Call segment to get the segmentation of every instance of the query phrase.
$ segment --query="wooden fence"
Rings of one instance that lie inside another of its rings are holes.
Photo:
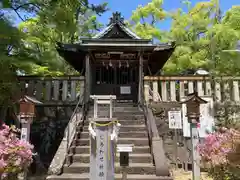
[[[208,76],[145,76],[144,78],[145,98],[148,102],[151,98],[151,92],[152,94],[152,101],[159,101],[159,97],[163,101],[178,101],[189,93],[193,93],[194,89],[198,91],[198,95],[203,96],[213,96],[214,100],[219,103],[227,101],[232,101],[236,103],[240,103],[239,85],[240,77],[218,77],[214,79]]]
[[[74,76],[52,77],[47,77],[25,76],[21,76],[19,77],[18,78],[20,83],[21,89],[21,93],[24,94],[34,97],[38,100],[43,102],[45,104],[49,103],[52,104],[60,104],[66,102],[64,101],[71,102],[76,102],[79,96],[80,97],[84,91],[84,77],[82,76]]]

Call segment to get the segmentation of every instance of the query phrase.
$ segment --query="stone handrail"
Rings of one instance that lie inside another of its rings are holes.
[[[161,137],[159,135],[157,127],[155,118],[151,109],[146,105],[143,106],[145,115],[147,120],[147,126],[150,140],[151,152],[154,160],[156,171],[156,175],[159,176],[170,176],[169,168],[168,165],[165,154],[163,146],[163,141]]]
[[[75,108],[73,113],[64,132],[64,136],[52,161],[49,167],[48,172],[49,175],[58,175],[62,173],[62,168],[65,162],[68,152],[73,141],[74,137],[76,133],[76,129],[79,124],[83,122],[85,114],[85,104],[82,105],[81,112],[77,112],[79,111],[79,107],[81,103],[82,101],[83,103],[83,98],[81,97],[78,102],[78,103]]]

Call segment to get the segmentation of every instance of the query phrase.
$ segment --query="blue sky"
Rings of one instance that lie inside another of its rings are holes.
[[[111,17],[112,13],[113,12],[117,11],[121,12],[125,19],[129,19],[132,13],[138,6],[139,5],[145,5],[150,2],[152,1],[150,0],[89,0],[90,3],[97,4],[104,2],[108,2],[108,3],[110,10],[111,11],[106,12],[103,16],[99,18],[100,22],[102,22],[104,24],[108,23],[109,17]],[[181,0],[164,0],[164,3],[163,8],[166,10],[172,10],[182,7]],[[240,0],[220,0],[220,6],[222,11],[224,12],[229,9],[233,6],[236,5],[240,5]],[[161,29],[165,30],[169,29],[171,22],[169,21],[164,21],[159,25]],[[208,1],[206,0],[191,0],[192,5],[196,4],[197,2],[204,1]]]
[[[109,11],[105,13],[100,17],[99,16],[99,21],[104,24],[107,24],[113,12],[117,11],[121,12],[125,19],[129,19],[132,13],[138,6],[139,5],[145,5],[150,2],[152,1],[150,0],[89,0],[89,2],[93,4],[97,4],[105,2],[108,2],[108,6],[110,9]],[[164,0],[164,3],[163,8],[166,10],[173,10],[177,8],[182,7],[181,0]],[[220,0],[220,6],[222,11],[224,12],[229,9],[233,6],[236,5],[240,5],[240,0]],[[171,22],[168,20],[165,21],[160,23],[159,26],[162,30],[166,30],[170,28]],[[193,5],[197,3],[198,2],[203,1],[205,0],[191,0],[192,4]],[[17,24],[21,21],[17,18],[15,18],[15,23]]]

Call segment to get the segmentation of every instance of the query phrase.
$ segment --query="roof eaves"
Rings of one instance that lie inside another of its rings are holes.
[[[113,28],[114,24],[112,24],[108,26],[100,32],[91,38],[96,38],[97,39],[102,37],[106,34]]]

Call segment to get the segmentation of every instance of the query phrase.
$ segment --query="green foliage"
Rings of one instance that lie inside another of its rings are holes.
[[[67,74],[74,74],[78,73],[59,56],[56,50],[56,42],[70,43],[78,41],[80,37],[85,36],[89,37],[95,34],[102,25],[97,22],[96,16],[101,14],[106,11],[106,3],[95,5],[89,4],[87,0],[74,0],[70,1],[66,0],[50,0],[46,1],[38,0],[2,0],[0,7],[0,69],[1,73],[0,82],[0,111],[2,106],[7,107],[15,103],[17,98],[19,98],[17,79],[16,72],[18,70],[28,75],[55,76]],[[19,25],[19,27],[15,27],[11,21],[12,17],[9,12],[15,13],[22,21]],[[35,16],[32,18],[28,18],[22,17],[22,11]]]
[[[24,36],[18,30],[17,28],[11,26],[10,22],[2,16],[0,19],[0,33],[1,37],[0,44],[0,70],[1,74],[0,79],[0,105],[5,104],[12,104],[13,100],[14,99],[8,98],[15,94],[15,87],[17,86],[16,81],[16,71],[20,67],[24,67],[22,66],[28,67],[27,63],[28,62],[22,59],[25,55],[25,53],[23,50],[19,50],[19,48],[22,44],[21,39]]]
[[[199,2],[194,6],[191,5],[190,1],[185,1],[181,2],[189,9],[186,12],[179,8],[171,12],[167,12],[162,8],[163,1],[153,0],[145,6],[138,7],[133,13],[129,25],[138,35],[144,38],[153,38],[163,42],[174,40],[177,46],[174,53],[164,67],[164,74],[176,74],[184,70],[189,69],[205,68],[205,69],[213,71],[213,73],[225,75],[239,75],[240,65],[238,61],[240,57],[237,53],[224,53],[223,49],[234,49],[236,42],[240,37],[240,6],[234,6],[226,12],[226,13],[222,18],[219,8],[219,0],[214,0]],[[159,23],[170,18],[172,22],[170,30],[163,32],[158,27]]]
[[[163,2],[163,0],[153,0],[153,1],[149,3],[145,6],[138,6],[138,8],[133,12],[130,23],[130,27],[134,29],[135,29],[137,35],[138,35],[143,38],[149,39],[154,38],[156,38],[160,40],[162,39],[162,33],[160,29],[156,28],[156,24],[160,21],[164,19],[166,16],[167,12],[163,10],[162,6]]]

